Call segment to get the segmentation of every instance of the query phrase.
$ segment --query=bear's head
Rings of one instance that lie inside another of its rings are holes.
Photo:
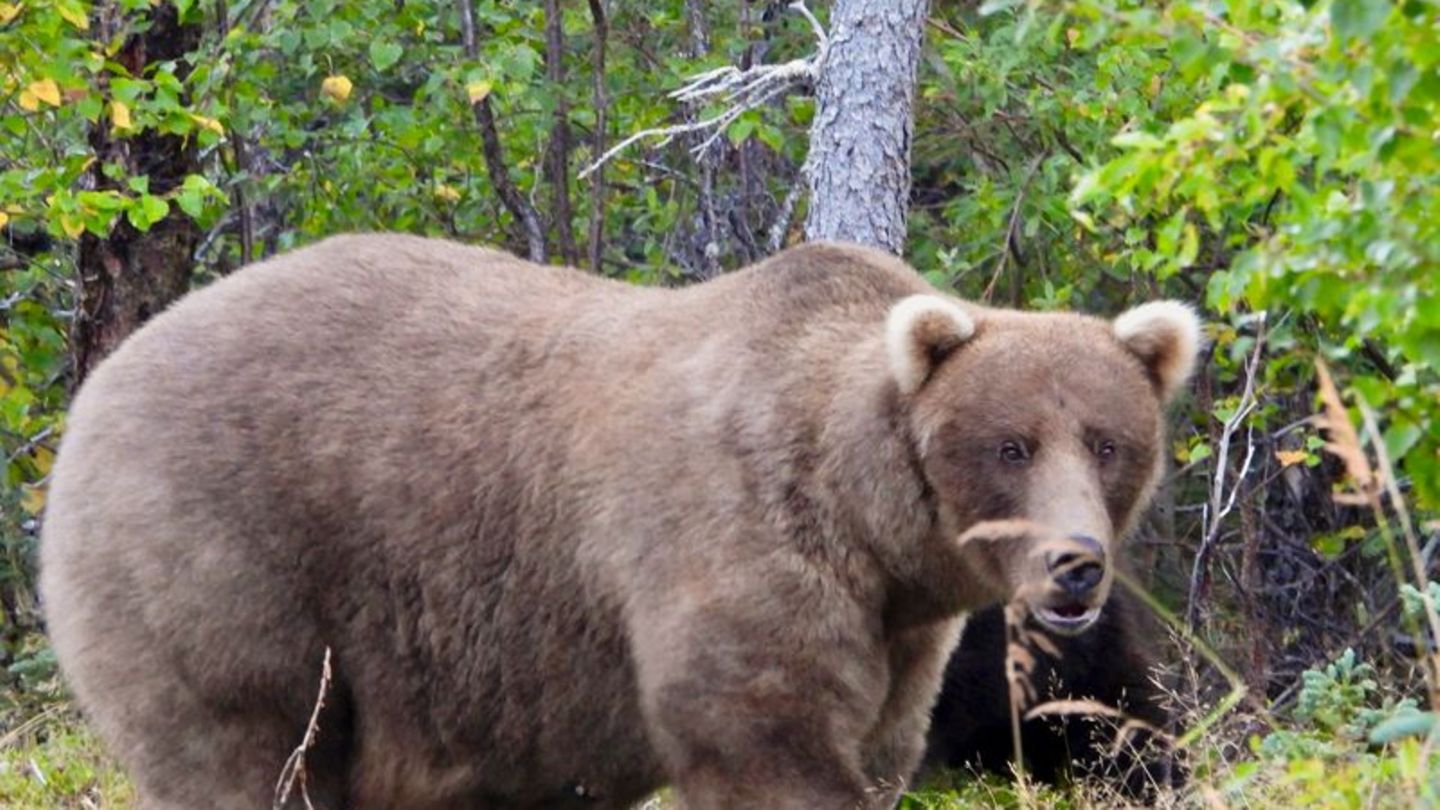
[[[901,398],[923,475],[935,495],[943,531],[953,538],[984,525],[1009,527],[992,535],[1017,554],[1010,573],[1024,572],[1040,546],[1059,549],[1039,555],[1050,582],[1031,612],[1040,623],[1059,633],[1076,634],[1095,622],[1111,586],[1113,566],[1106,564],[1121,538],[1133,528],[1163,469],[1165,407],[1190,379],[1201,343],[1201,322],[1189,307],[1169,300],[1141,305],[1111,321],[1070,313],[1025,313],[972,306],[936,295],[915,295],[897,302],[890,311],[885,329],[888,365]],[[1044,538],[1064,538],[1071,552]]]

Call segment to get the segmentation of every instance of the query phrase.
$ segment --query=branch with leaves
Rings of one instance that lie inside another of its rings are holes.
[[[504,159],[498,131],[488,93],[472,99],[472,111],[480,131],[485,162],[491,182],[505,207],[521,226],[528,246],[528,259],[537,262],[546,262],[548,254],[544,229],[534,205],[523,195],[510,177]],[[473,9],[470,0],[460,0],[459,7],[464,51],[468,59],[474,62],[479,60],[478,44]]]

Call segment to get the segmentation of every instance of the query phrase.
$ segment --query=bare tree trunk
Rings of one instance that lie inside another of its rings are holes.
[[[607,122],[608,100],[604,81],[606,49],[608,44],[608,23],[604,8],[601,0],[588,0],[595,33],[595,46],[592,57],[592,68],[593,96],[596,120],[592,143],[592,160],[604,154]],[[605,184],[604,186],[604,169],[602,165],[595,173],[591,182],[591,196],[587,245],[589,266],[592,272],[602,273]]]
[[[816,89],[817,106],[805,170],[811,193],[805,229],[807,240],[841,240],[876,246],[899,255],[905,246],[915,86],[928,0],[836,0],[830,22],[830,44]]]
[[[546,0],[545,8],[546,56],[547,77],[553,90],[558,96],[554,113],[549,147],[547,151],[545,171],[552,195],[551,220],[555,228],[559,251],[564,261],[572,266],[578,263],[578,253],[573,233],[569,180],[569,159],[572,146],[568,119],[569,107],[565,95],[565,46],[563,28],[563,11],[558,0]]]
[[[188,290],[193,268],[193,253],[202,235],[196,222],[175,208],[143,233],[121,218],[104,239],[86,232],[79,244],[77,302],[71,337],[74,365],[72,384],[77,387],[94,367],[127,336]],[[124,189],[126,177],[148,176],[149,193],[160,196],[179,186],[187,175],[200,171],[195,140],[146,129],[130,137],[115,134],[104,117],[90,126],[89,141],[97,159],[89,173],[95,189]],[[182,24],[174,4],[162,3],[144,10],[145,22],[140,33],[130,34],[111,58],[129,75],[143,76],[147,65],[174,60],[181,80],[189,68],[183,58],[197,47],[203,34],[199,25]],[[96,40],[109,43],[122,29],[124,14],[119,3],[104,3],[97,6]],[[101,167],[114,164],[125,170],[118,180],[107,175]],[[108,88],[110,71],[98,75],[100,87]]]

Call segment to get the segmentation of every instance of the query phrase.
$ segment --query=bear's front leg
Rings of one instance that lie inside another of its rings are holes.
[[[890,688],[879,719],[868,736],[863,749],[865,770],[872,784],[885,792],[879,806],[891,806],[918,772],[924,752],[933,707],[941,686],[945,665],[964,625],[964,619],[958,617],[928,624],[900,629],[887,634],[887,652],[890,668]]]
[[[672,583],[632,603],[631,634],[643,710],[653,744],[685,810],[723,810],[760,807],[793,810],[875,810],[884,799],[865,774],[861,753],[863,740],[876,721],[887,690],[886,651],[871,635],[877,623],[839,588],[800,568],[773,564],[741,576],[732,565],[724,577],[700,575],[685,583]]]

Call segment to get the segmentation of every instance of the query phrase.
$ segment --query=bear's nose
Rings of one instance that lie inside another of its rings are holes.
[[[1091,536],[1073,535],[1070,539],[1081,546],[1084,550],[1064,551],[1049,554],[1046,558],[1047,568],[1057,583],[1073,598],[1082,599],[1099,584],[1104,575],[1105,555],[1103,546]]]

